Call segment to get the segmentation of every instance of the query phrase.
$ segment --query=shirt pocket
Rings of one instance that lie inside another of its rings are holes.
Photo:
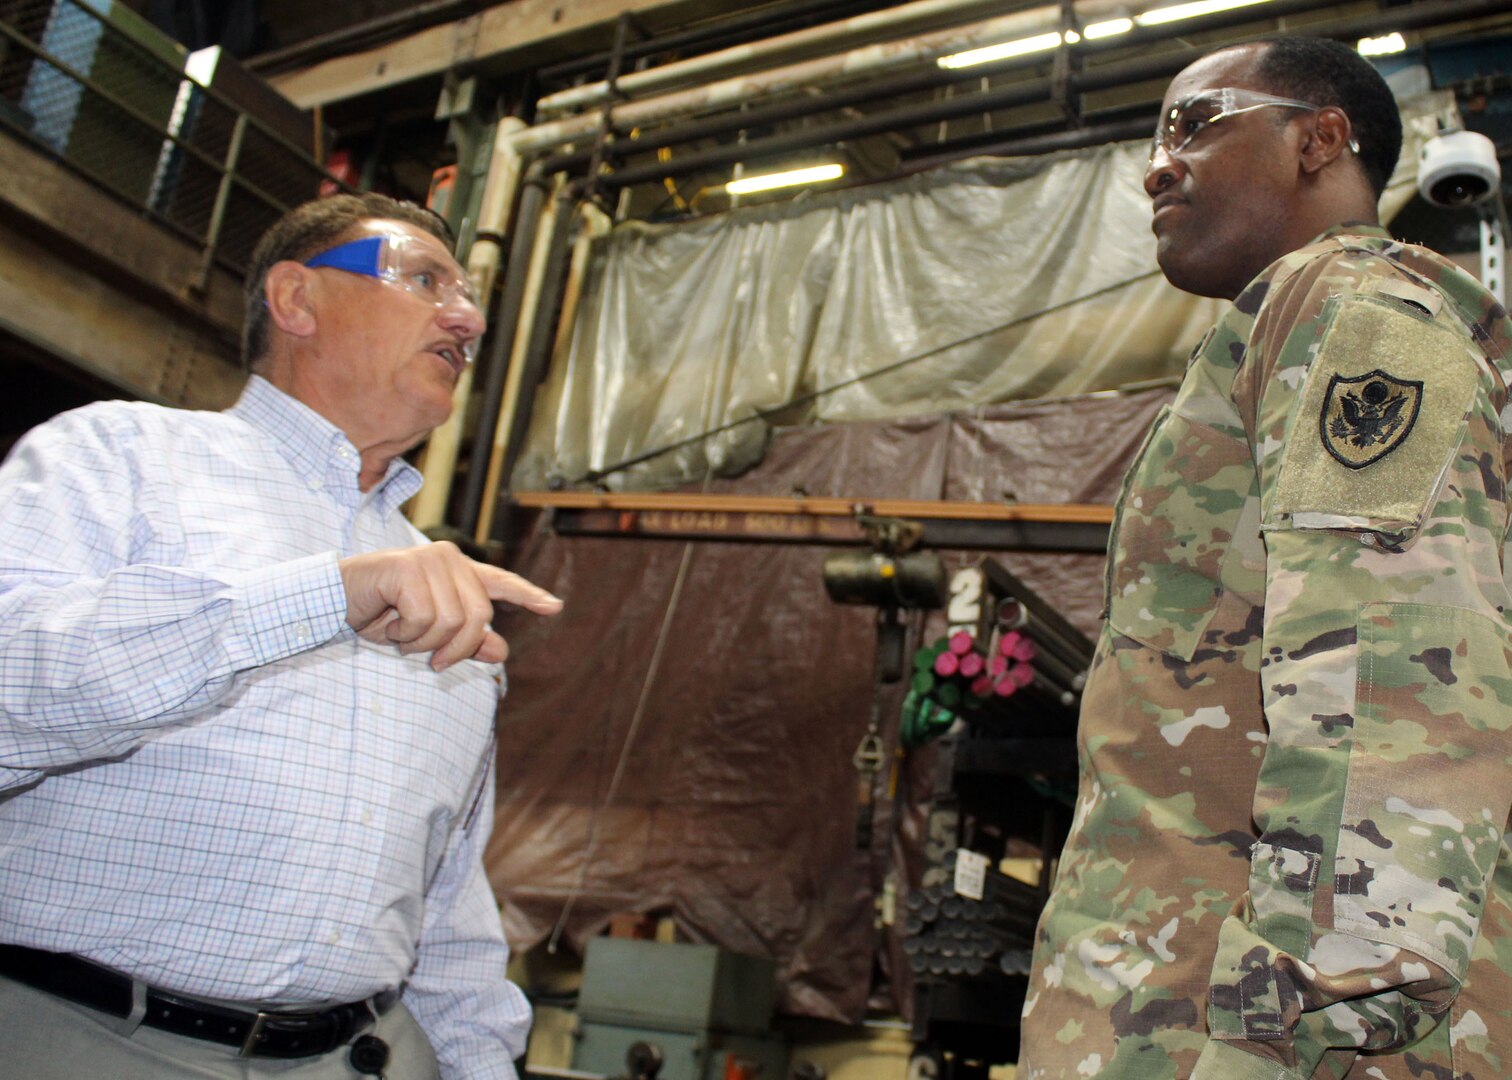
[[[1191,661],[1224,592],[1225,563],[1234,558],[1236,533],[1254,488],[1254,470],[1247,443],[1167,406],[1160,413],[1125,479],[1110,538],[1105,607],[1109,626],[1115,632],[1184,661]]]

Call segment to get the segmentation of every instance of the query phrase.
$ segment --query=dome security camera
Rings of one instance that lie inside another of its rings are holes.
[[[1498,194],[1501,174],[1494,144],[1485,135],[1468,131],[1455,131],[1439,134],[1425,143],[1420,153],[1417,186],[1422,197],[1433,205],[1446,208],[1468,207]]]

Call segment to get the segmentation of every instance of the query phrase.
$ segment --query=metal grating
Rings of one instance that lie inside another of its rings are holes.
[[[99,186],[201,247],[205,274],[215,261],[237,273],[243,272],[258,236],[288,208],[316,195],[330,178],[310,156],[213,91],[187,78],[183,71],[185,53],[176,45],[138,28],[141,20],[113,0],[0,0],[0,125],[29,140]]]

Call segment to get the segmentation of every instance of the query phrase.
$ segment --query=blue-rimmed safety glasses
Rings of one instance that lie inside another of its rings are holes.
[[[1161,150],[1174,157],[1212,126],[1227,118],[1263,108],[1277,107],[1316,111],[1323,107],[1315,104],[1235,87],[1225,87],[1200,91],[1176,101],[1158,123],[1150,148],[1150,161]],[[1351,148],[1358,151],[1357,145],[1351,139]]]
[[[454,261],[440,256],[429,246],[405,233],[372,235],[344,243],[317,254],[303,263],[308,268],[332,268],[375,278],[387,285],[403,290],[439,308],[465,301],[481,312],[481,306],[465,274]],[[473,339],[464,346],[469,362],[474,359],[478,339]]]

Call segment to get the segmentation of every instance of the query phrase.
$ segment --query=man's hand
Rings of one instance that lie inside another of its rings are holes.
[[[557,614],[563,601],[513,573],[467,558],[449,541],[415,547],[385,550],[348,557],[338,562],[348,604],[346,620],[365,640],[396,644],[403,654],[432,652],[431,667],[438,672],[459,661],[471,658],[486,662],[501,662],[508,654],[507,642],[491,627],[494,601],[506,601],[543,615]]]

